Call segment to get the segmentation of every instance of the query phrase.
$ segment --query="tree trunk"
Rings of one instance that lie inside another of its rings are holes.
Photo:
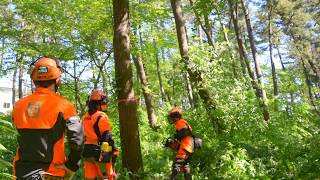
[[[77,79],[76,68],[77,68],[76,64],[76,60],[74,58],[73,63],[73,74],[74,80],[75,94],[74,96],[75,100],[75,108],[78,109],[78,84]]]
[[[261,87],[260,90],[259,95],[260,93],[260,98],[262,99],[264,110],[264,120],[267,121],[269,120],[270,116],[268,110],[266,109],[267,107],[267,97],[266,93],[264,89],[264,84],[262,78],[262,74],[259,62],[257,56],[257,52],[254,40],[253,29],[252,31],[250,16],[249,18],[249,13],[246,7],[244,0],[240,0],[245,17],[245,19],[247,27],[248,35],[251,49],[253,58],[255,65],[255,69],[257,77],[259,87]]]
[[[12,85],[12,105],[14,108],[15,103],[16,89],[16,83],[17,69],[15,69],[13,74]]]
[[[186,84],[188,92],[188,95],[189,103],[192,109],[193,107],[194,109],[194,104],[193,91],[192,86],[190,80],[189,74],[187,73],[185,73],[184,76],[185,76]]]
[[[201,23],[201,18],[199,17],[201,17],[197,11],[193,8],[192,8],[195,15],[195,17],[200,26],[205,33],[207,37],[208,43],[210,46],[214,47],[214,42],[212,38],[212,32],[210,27],[209,20],[207,16],[205,16],[205,25],[203,25],[202,21]],[[199,28],[200,40],[202,43],[202,37],[200,31],[200,30]],[[191,6],[193,7],[193,1],[191,0],[189,0]]]
[[[271,65],[272,71],[272,75],[274,90],[274,94],[275,98],[277,97],[279,93],[278,82],[275,66],[273,55],[273,44],[272,39],[273,35],[272,22],[272,4],[270,4],[270,8],[268,18],[269,31],[268,35],[269,43],[269,49]]]
[[[317,106],[315,100],[314,96],[312,92],[312,86],[311,82],[309,78],[308,72],[306,67],[305,64],[304,60],[301,58],[303,70],[305,77],[306,83],[308,90],[308,94],[309,100],[314,109],[314,110],[320,118],[320,111]]]
[[[140,144],[138,124],[137,109],[136,99],[134,95],[133,86],[133,77],[132,68],[130,60],[130,52],[129,45],[130,47],[129,28],[129,4],[128,0],[113,0],[114,26],[114,33],[113,44],[114,48],[115,70],[115,75],[117,87],[118,105],[120,125],[120,132],[122,152],[122,163],[123,167],[134,173],[138,173],[138,171],[143,171],[143,165],[142,161]],[[137,179],[139,178],[132,175],[131,178],[133,179]]]
[[[238,48],[240,59],[240,61],[242,69],[242,73],[245,75],[247,71],[246,68],[247,67],[249,72],[250,78],[251,76],[250,74],[252,71],[250,64],[248,65],[250,66],[246,66],[247,62],[247,57],[244,53],[246,52],[246,48],[242,45],[244,45],[241,35],[240,30],[238,23],[238,19],[237,15],[235,15],[236,10],[235,10],[234,6],[230,0],[228,0],[230,8],[230,15],[234,26],[234,30],[235,32],[238,45],[239,50]]]
[[[287,70],[286,69],[282,60],[282,58],[278,45],[276,45],[277,52],[279,57],[280,62],[283,70]]]
[[[150,127],[154,129],[157,127],[157,118],[153,104],[152,100],[152,96],[150,92],[146,75],[142,61],[140,53],[138,53],[137,57],[133,56],[134,63],[136,67],[140,81],[143,95],[145,100],[148,117]]]
[[[18,93],[19,98],[20,100],[23,96],[23,66],[21,63],[19,66],[19,75],[18,86],[18,90],[19,88]]]
[[[238,16],[235,15],[236,7],[237,9],[237,4],[232,4],[234,3],[230,1],[232,0],[228,0],[230,8],[230,13],[232,21],[233,21],[234,29],[236,36],[239,49],[240,58],[244,58],[242,60],[245,64],[247,68],[248,73],[251,80],[252,87],[255,91],[255,94],[258,99],[261,109],[262,107],[263,115],[265,120],[269,118],[266,117],[269,117],[269,113],[266,105],[261,97],[261,93],[262,91],[258,84],[258,83],[254,75],[254,73],[251,67],[248,55],[248,53],[244,44],[244,42],[241,35],[240,28],[238,22]]]
[[[171,0],[171,4],[175,20],[177,34],[179,46],[180,54],[182,58],[182,62],[184,63],[188,73],[189,73],[190,77],[190,81],[197,87],[199,96],[203,101],[206,108],[206,110],[217,133],[221,133],[223,129],[224,128],[222,123],[219,118],[218,118],[214,112],[217,110],[217,106],[215,102],[213,100],[208,89],[204,87],[203,86],[201,75],[202,72],[190,67],[193,67],[193,63],[190,59],[188,53],[188,46],[186,32],[184,26],[184,20],[182,15],[181,4],[181,0]]]
[[[163,85],[161,74],[161,72],[159,60],[159,53],[155,40],[153,40],[154,46],[155,50],[156,48],[155,54],[157,69],[157,73],[159,84],[161,96],[162,104],[166,101],[166,97]]]

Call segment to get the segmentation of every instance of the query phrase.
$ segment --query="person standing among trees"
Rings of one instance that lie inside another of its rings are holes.
[[[91,94],[88,100],[88,112],[84,115],[82,123],[84,127],[85,141],[85,145],[83,154],[84,160],[84,175],[85,179],[89,180],[98,178],[99,176],[103,179],[113,180],[115,177],[115,170],[113,165],[118,154],[118,150],[115,148],[115,144],[111,134],[111,128],[109,120],[107,115],[105,112],[108,106],[108,100],[106,95],[103,91],[94,89]]]
[[[182,118],[182,116],[183,112],[181,108],[177,107],[173,107],[169,112],[168,117],[169,122],[172,124],[174,123],[175,125],[176,134],[174,136],[174,140],[168,139],[167,140],[164,147],[168,147],[174,150],[178,150],[177,155],[176,153],[175,159],[172,166],[172,172],[170,178],[171,180],[175,180],[180,172],[183,172],[186,180],[190,180],[192,179],[192,175],[190,171],[189,161],[194,149],[194,142],[192,133],[192,129],[188,122]]]
[[[13,171],[14,179],[23,179],[27,180],[42,179],[71,179],[75,172],[80,167],[81,153],[83,149],[83,128],[74,106],[67,100],[55,93],[61,83],[60,77],[62,73],[62,69],[58,59],[46,57],[41,57],[32,63],[31,78],[36,86],[36,90],[33,94],[19,100],[15,105],[13,112],[13,121],[18,133],[18,147],[13,164]],[[69,145],[69,154],[67,160],[65,156],[64,141],[65,130]]]

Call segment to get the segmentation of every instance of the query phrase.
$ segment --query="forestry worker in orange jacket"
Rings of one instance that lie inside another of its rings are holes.
[[[82,155],[84,158],[84,175],[87,180],[91,179],[95,179],[99,177],[103,179],[107,179],[112,180],[115,178],[115,171],[113,165],[115,161],[116,156],[118,155],[118,151],[115,147],[114,141],[112,139],[110,123],[107,114],[103,112],[107,110],[108,104],[108,100],[106,95],[103,91],[94,89],[91,94],[88,101],[88,112],[84,115],[82,123],[83,123],[85,136],[85,145],[84,150]]]
[[[67,100],[55,93],[61,83],[60,78],[62,70],[58,59],[42,57],[32,63],[33,69],[31,69],[31,78],[36,86],[36,90],[33,94],[23,98],[16,102],[13,112],[13,121],[18,133],[18,147],[14,161],[14,165],[13,174],[18,180],[23,179],[27,180],[50,179],[71,179],[73,174],[79,168],[84,139],[83,134],[83,128],[74,106]],[[65,157],[64,135],[67,135],[69,152],[68,158]]]
[[[174,180],[175,179],[177,178],[179,172],[183,172],[186,180],[191,180],[192,178],[191,171],[190,173],[189,161],[194,149],[194,144],[192,132],[192,129],[188,122],[182,118],[182,116],[183,112],[181,108],[177,107],[173,107],[169,112],[168,117],[168,119],[170,123],[174,123],[175,125],[176,134],[174,136],[174,140],[170,140],[168,139],[165,144],[165,146],[178,151],[175,157],[175,161],[173,162],[172,169],[172,173],[170,179]]]

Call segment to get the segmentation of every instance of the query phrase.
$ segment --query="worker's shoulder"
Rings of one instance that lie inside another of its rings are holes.
[[[29,96],[26,96],[20,99],[16,102],[15,103],[15,107],[21,106],[22,105],[27,104],[27,103],[32,101],[33,97],[32,95],[27,95]]]
[[[190,125],[189,124],[186,120],[181,118],[182,119],[177,120],[175,124],[177,126],[182,127]]]
[[[100,117],[101,115],[101,119],[104,119],[109,120],[109,119],[108,115],[104,112],[102,111],[98,111],[99,115]]]
[[[63,106],[68,107],[69,106],[70,107],[74,107],[72,103],[64,97],[60,95],[56,94],[55,95],[54,93],[53,98],[55,98],[55,100],[59,102],[56,102]]]

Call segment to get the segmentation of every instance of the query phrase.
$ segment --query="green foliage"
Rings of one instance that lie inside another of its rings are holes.
[[[15,134],[16,136],[16,131],[15,131],[11,121],[11,116],[9,115],[4,114],[0,114],[0,178],[3,179],[11,179],[12,160],[13,160],[14,154],[16,147],[16,143],[17,145]]]

